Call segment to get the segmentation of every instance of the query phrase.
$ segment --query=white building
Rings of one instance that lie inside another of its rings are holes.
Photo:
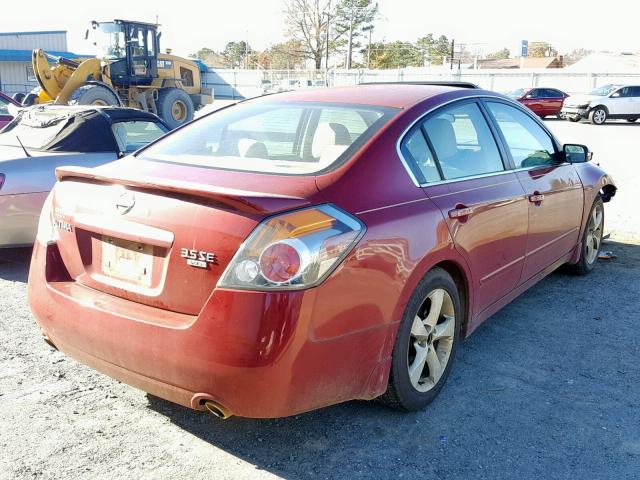
[[[55,56],[63,56],[69,58],[79,58],[84,56],[74,54],[67,51],[67,44],[66,31],[36,31],[34,32],[0,32],[0,90],[9,95],[19,92],[26,93],[32,90],[37,84],[31,64],[32,50],[42,48],[48,53]]]

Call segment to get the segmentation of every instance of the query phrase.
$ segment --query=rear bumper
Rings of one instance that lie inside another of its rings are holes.
[[[391,323],[352,332],[348,327],[331,338],[315,339],[314,324],[323,310],[316,308],[317,288],[301,292],[273,293],[215,290],[203,310],[196,316],[175,313],[126,300],[93,290],[65,278],[54,266],[58,262],[57,247],[44,247],[36,241],[29,278],[29,303],[40,327],[53,344],[68,355],[114,378],[173,402],[201,410],[203,400],[211,399],[239,416],[261,418],[285,416],[356,398],[371,399],[382,393],[386,385],[389,363]]]

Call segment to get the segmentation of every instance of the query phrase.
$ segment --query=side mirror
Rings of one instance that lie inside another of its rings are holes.
[[[620,92],[616,92],[612,94],[611,93],[611,98],[616,98],[620,97]]]
[[[564,144],[563,149],[566,160],[571,163],[583,163],[591,161],[593,154],[585,145],[575,144]]]
[[[527,99],[531,99],[533,98],[533,94],[528,94],[523,98]]]

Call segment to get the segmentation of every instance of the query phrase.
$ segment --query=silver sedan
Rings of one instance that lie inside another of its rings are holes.
[[[55,169],[60,166],[74,165],[92,167],[113,161],[144,146],[165,134],[168,130],[165,124],[153,114],[129,108],[83,106],[75,107],[50,105],[37,107],[21,111],[16,118],[0,132],[0,248],[32,245],[35,238],[40,211],[45,199],[55,183]]]

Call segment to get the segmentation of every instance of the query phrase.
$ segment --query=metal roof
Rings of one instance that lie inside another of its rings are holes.
[[[32,62],[32,50],[22,50],[0,49],[0,62]],[[55,56],[61,56],[67,58],[93,58],[93,55],[81,55],[70,52],[52,51],[47,49],[46,53]]]
[[[0,32],[0,36],[6,36],[27,35],[36,35],[59,34],[65,34],[68,32],[65,30],[56,30],[52,31],[33,31],[11,32]]]

